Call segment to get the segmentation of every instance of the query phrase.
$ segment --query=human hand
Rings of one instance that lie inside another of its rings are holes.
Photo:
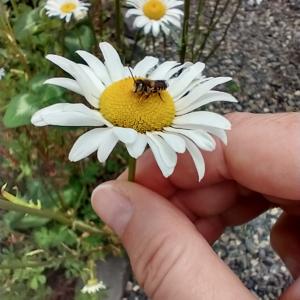
[[[134,273],[147,294],[152,300],[201,299],[257,299],[244,286],[236,276],[214,252],[210,246],[222,233],[226,226],[239,225],[247,222],[271,207],[279,206],[285,211],[271,230],[271,242],[274,249],[286,264],[295,280],[300,272],[300,137],[300,113],[290,113],[259,115],[243,113],[235,113],[227,116],[233,128],[228,134],[228,146],[224,146],[218,139],[216,151],[210,152],[202,151],[206,165],[206,173],[200,184],[192,159],[188,153],[180,154],[174,173],[167,179],[163,177],[150,151],[146,151],[137,163],[136,183],[126,182],[127,174],[122,174],[118,180],[102,184],[94,192],[92,198],[93,207],[97,213],[119,236],[130,258]],[[300,279],[298,278],[279,298],[288,300],[300,299]]]

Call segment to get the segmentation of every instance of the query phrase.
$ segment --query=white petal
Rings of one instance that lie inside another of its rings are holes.
[[[181,26],[181,22],[178,20],[179,19],[171,15],[168,15],[168,13],[162,18],[167,21],[167,22],[172,24],[178,28],[182,27]]]
[[[149,76],[150,79],[155,80],[161,80],[165,79],[166,74],[175,66],[179,64],[178,62],[174,61],[167,61],[158,66]]]
[[[180,100],[180,99],[190,91],[192,91],[194,87],[205,81],[210,79],[211,78],[207,78],[199,80],[197,79],[195,80],[184,89],[175,97],[173,98],[175,103],[176,102]],[[183,72],[185,72],[184,70]],[[176,78],[175,79],[176,81]],[[173,82],[172,83],[173,85]]]
[[[120,141],[124,143],[132,143],[137,139],[138,135],[137,131],[131,128],[115,127],[113,127],[113,130],[115,134]]]
[[[237,102],[237,100],[231,95],[227,93],[223,92],[214,91],[210,91],[203,95],[198,98],[197,92],[199,92],[199,87],[197,87],[185,97],[182,98],[175,103],[176,113],[176,115],[182,115],[194,110],[199,107],[203,106],[209,103],[216,101],[220,101]]]
[[[168,36],[170,32],[170,30],[166,25],[165,27],[164,22],[160,22],[162,23],[160,24],[162,29],[164,32],[166,36]]]
[[[104,133],[101,140],[101,144],[99,146],[97,153],[98,160],[101,162],[105,162],[111,152],[115,146],[117,144],[118,140],[117,136],[115,134],[111,127],[108,131]]]
[[[168,8],[167,13],[171,13],[172,15],[176,15],[183,16],[184,14],[182,10],[174,8],[175,9],[169,9]]]
[[[181,136],[166,132],[167,133],[159,132],[154,132],[154,134],[157,134],[163,138],[175,152],[180,153],[184,153],[186,149],[186,145],[184,140]]]
[[[156,145],[152,140],[151,138],[147,137],[148,143],[152,151],[156,161],[159,167],[163,174],[163,176],[167,178],[168,177],[173,173],[175,167],[169,167],[167,166],[162,158],[157,146]]]
[[[160,137],[156,135],[149,132],[146,133],[146,134],[149,139],[148,138],[148,143],[150,138],[152,141],[157,147],[161,157],[166,165],[170,168],[172,168],[176,166],[177,160],[177,156],[173,149],[168,145],[166,141],[165,141]]]
[[[112,84],[112,82],[110,78],[110,76],[107,69],[104,65],[98,58],[91,54],[85,51],[84,51],[79,50],[75,52],[82,57],[100,80],[104,83],[106,87],[107,87]]]
[[[136,140],[132,143],[128,144],[126,144],[126,147],[131,157],[132,156],[134,158],[139,158],[137,157],[141,156],[144,151],[147,144],[147,136],[144,134],[138,134],[138,136]]]
[[[137,9],[130,9],[126,12],[125,17],[127,18],[134,15],[142,15],[143,13],[143,12]]]
[[[85,65],[81,64],[77,64],[78,68],[81,68],[86,74],[89,80],[90,84],[90,93],[94,95],[95,97],[99,99],[103,92],[106,88],[102,82],[96,75],[91,68]]]
[[[175,117],[173,121],[174,125],[196,124],[201,125],[210,126],[222,129],[229,130],[231,129],[231,125],[229,121],[224,117],[215,113],[205,111],[201,111],[199,112],[194,112],[181,116]]]
[[[188,68],[180,74],[168,89],[168,91],[173,98],[175,97],[183,91],[196,77],[197,76],[202,72],[205,67],[205,64],[198,62],[192,66]]]
[[[146,24],[144,28],[144,34],[146,35],[150,33],[148,32],[150,32],[152,27],[152,23],[150,22]]]
[[[184,4],[184,1],[175,1],[173,2],[174,1],[171,2],[166,5],[168,9],[172,8],[173,7],[179,6]]]
[[[143,15],[142,16],[138,16],[135,20],[134,23],[134,27],[142,28],[143,27],[149,22],[149,19]]]
[[[189,67],[193,65],[191,62],[187,62],[182,65],[172,68],[165,76],[165,78],[166,80],[170,78],[175,74],[182,69],[187,69],[185,68]]]
[[[202,129],[216,136],[222,140],[225,145],[227,145],[227,138],[226,131],[222,129],[217,128],[208,126],[201,126],[201,130]]]
[[[76,80],[71,79],[67,78],[52,78],[45,81],[44,84],[50,84],[62,87],[70,90],[83,96],[84,96],[84,94],[80,87],[76,81]]]
[[[150,70],[157,65],[158,61],[160,61],[156,58],[151,56],[146,56],[145,58],[136,65],[133,72],[135,76],[145,77],[149,71]]]
[[[175,128],[184,129],[190,129],[194,130],[197,129],[201,129],[216,136],[221,139],[224,143],[226,146],[227,142],[227,137],[226,132],[225,130],[214,127],[201,125],[173,125],[175,124],[171,125]]]
[[[214,139],[206,132],[205,131],[200,129],[196,130],[190,130],[180,129],[168,127],[169,128],[165,128],[166,131],[177,133],[183,135],[187,137],[191,140],[200,148],[206,151],[212,151],[216,148],[216,143]]]
[[[100,95],[99,91],[97,91],[96,87],[92,84],[90,79],[88,78],[87,73],[83,71],[83,70],[80,66],[76,65],[71,67],[73,75],[73,76],[76,80],[80,86],[83,92],[86,99],[93,107],[98,108],[99,108],[100,100]]]
[[[106,42],[102,42],[101,44],[100,42],[100,48],[102,52],[105,59],[105,64],[107,68],[111,78],[112,82],[116,82],[124,78],[123,69],[123,65],[117,52],[110,44]]]
[[[232,79],[229,77],[217,77],[219,78],[214,78],[207,80],[203,83],[202,83],[194,89],[193,90],[190,94],[185,97],[181,99],[176,103],[180,106],[178,106],[178,109],[182,109],[188,106],[205,94],[217,85],[220,84],[224,83]],[[227,101],[228,97],[226,97],[226,101],[237,102],[234,97],[231,96],[230,99],[232,100],[228,100]],[[205,104],[201,104],[202,106],[210,102],[204,103],[204,101],[202,102]],[[184,103],[188,104],[184,107],[183,103]],[[223,94],[228,95],[230,94],[224,93]],[[214,92],[216,93],[215,96],[218,92]]]
[[[49,54],[46,56],[46,60],[47,59],[58,66],[66,72],[72,75],[73,77],[73,70],[72,66],[76,65],[77,64],[72,61],[60,56],[51,54]]]
[[[190,153],[195,164],[195,166],[197,170],[199,178],[199,182],[203,177],[205,172],[205,163],[202,155],[200,151],[194,143],[192,142],[187,138],[183,137],[186,143],[186,147],[187,149]]]
[[[103,126],[104,124],[102,115],[98,111],[90,109],[82,104],[78,104],[58,103],[60,104],[55,104],[40,110],[35,113],[32,117],[31,122],[36,126],[56,125],[61,126]]]
[[[97,128],[91,130],[79,137],[73,146],[69,154],[69,160],[72,161],[78,161],[88,156],[97,150],[102,141],[102,136],[106,134],[106,132],[110,130],[111,129],[105,128]]]
[[[152,33],[154,37],[157,37],[160,31],[160,24],[159,22],[155,20],[151,20],[152,26]]]

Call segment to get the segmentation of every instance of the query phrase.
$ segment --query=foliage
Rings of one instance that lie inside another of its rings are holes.
[[[0,275],[2,299],[50,299],[55,291],[49,280],[49,272],[63,275],[64,279],[72,284],[79,278],[86,283],[95,272],[94,260],[103,259],[109,253],[121,255],[121,247],[118,239],[113,233],[95,214],[90,204],[90,196],[94,188],[101,182],[116,178],[125,168],[128,156],[123,146],[118,146],[105,164],[100,164],[94,155],[77,163],[69,163],[68,156],[71,146],[87,128],[52,127],[48,128],[37,128],[31,125],[30,121],[33,114],[40,109],[56,103],[80,103],[86,101],[83,97],[56,86],[43,84],[48,78],[68,76],[44,57],[48,54],[58,54],[74,61],[84,63],[75,52],[80,49],[99,55],[98,42],[114,37],[121,53],[126,53],[124,60],[130,63],[141,45],[143,54],[157,54],[154,38],[151,49],[150,44],[151,37],[137,33],[133,47],[129,47],[125,42],[120,45],[122,39],[115,35],[106,23],[114,15],[113,11],[98,7],[101,13],[98,24],[95,20],[87,19],[79,21],[72,20],[68,24],[58,18],[49,18],[45,13],[45,0],[12,0],[0,2],[0,33],[2,38],[0,42],[0,68],[6,69],[6,75],[0,81],[1,96],[0,105],[4,128],[1,147],[1,163],[2,173],[0,184],[8,183],[7,192],[1,200],[2,218],[0,223],[1,239],[1,256]],[[199,1],[195,33],[187,36],[170,26],[171,37],[182,55],[183,41],[192,49],[187,52],[186,58],[193,61],[203,54],[209,37],[225,10],[221,7],[221,15],[215,14],[205,19],[205,1]],[[90,295],[80,293],[80,289],[76,288],[76,300],[92,299]],[[212,24],[207,30],[199,33],[199,28],[208,22]],[[28,206],[31,200],[36,204],[39,199],[43,207]],[[232,82],[228,89],[238,91],[239,87]],[[167,58],[166,45],[169,40],[164,40],[164,57]],[[216,3],[215,11],[220,11],[219,0]],[[12,202],[13,194],[17,196],[18,203]],[[115,19],[121,20],[121,15],[115,15]],[[98,297],[105,297],[105,293],[101,292]],[[226,9],[231,0],[225,1]],[[121,32],[116,30],[117,36]]]

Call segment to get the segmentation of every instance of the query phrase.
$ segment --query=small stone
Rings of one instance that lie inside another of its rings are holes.
[[[136,292],[137,291],[141,288],[140,287],[139,285],[136,285],[131,289]]]
[[[259,246],[260,248],[264,248],[270,244],[268,241],[264,240],[260,242]]]
[[[125,288],[126,291],[131,291],[133,288],[133,283],[130,281],[128,281]]]
[[[271,218],[270,220],[272,227],[277,221],[277,219],[273,218]]]
[[[280,270],[285,273],[287,270],[288,269],[284,266],[281,266]]]
[[[271,272],[269,273],[276,274],[278,272],[279,266],[276,264],[275,264],[271,266],[269,270]]]
[[[256,234],[254,235],[253,236],[253,241],[257,246],[259,243],[259,239],[257,234]]]
[[[260,249],[259,252],[259,256],[260,258],[264,258],[266,255],[266,251],[264,249]]]
[[[252,266],[253,267],[257,266],[259,262],[257,261],[259,260],[254,259],[253,258],[250,262]]]
[[[254,252],[255,254],[255,246],[254,244],[250,239],[246,238],[245,243],[246,248],[249,252],[253,254]]]
[[[236,246],[236,242],[233,240],[232,239],[229,243],[230,246],[235,247]]]
[[[270,276],[269,275],[265,275],[264,277],[263,275],[263,278],[265,281],[269,281]]]
[[[241,242],[240,240],[236,240],[235,242],[237,247],[238,246],[242,243]]]
[[[263,110],[263,112],[267,113],[270,112],[270,109],[266,107],[264,107]]]
[[[228,243],[229,239],[229,237],[230,236],[226,235],[223,234],[220,238],[223,243]]]
[[[268,297],[273,300],[277,298],[276,297],[274,294],[270,293],[268,293]]]
[[[270,210],[269,213],[270,215],[274,215],[273,216],[278,214],[279,212],[278,208],[274,208]]]
[[[298,90],[294,92],[295,97],[296,96],[300,96],[300,90]]]

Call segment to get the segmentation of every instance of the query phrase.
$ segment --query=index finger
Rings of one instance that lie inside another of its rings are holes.
[[[168,178],[164,178],[150,150],[146,151],[137,161],[136,182],[168,198],[178,189],[193,189],[214,184],[226,180],[234,180],[240,184],[252,190],[265,194],[292,200],[300,199],[300,191],[299,187],[300,179],[300,113],[257,114],[243,113],[233,113],[226,116],[232,125],[232,131],[227,131],[228,141],[227,147],[216,137],[217,148],[212,152],[201,151],[205,161],[205,176],[199,183],[197,173],[192,159],[187,151],[183,154],[178,154],[178,161],[174,173]],[[123,173],[119,179],[125,179],[127,175]]]

